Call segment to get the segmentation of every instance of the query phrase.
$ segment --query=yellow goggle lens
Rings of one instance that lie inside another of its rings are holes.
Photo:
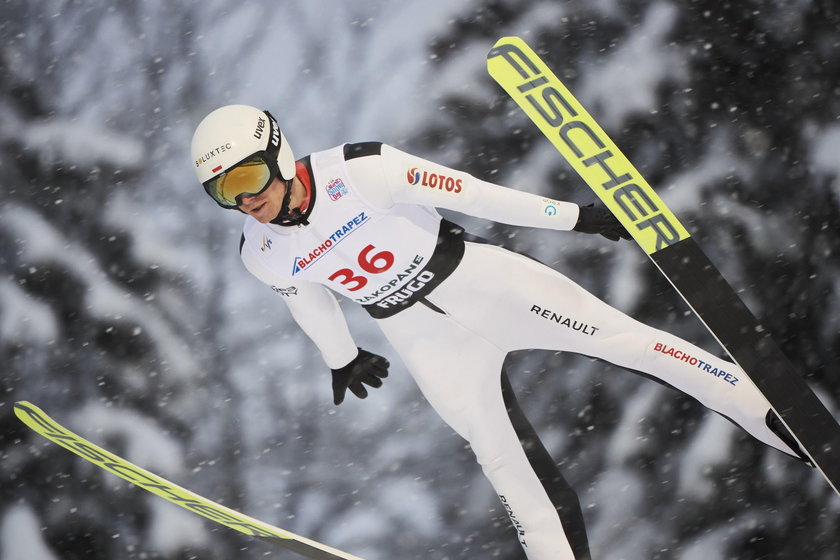
[[[217,178],[215,182],[215,191],[217,199],[232,205],[238,205],[237,197],[244,194],[256,194],[263,190],[270,182],[272,178],[271,171],[266,163],[260,160],[254,160],[243,163]]]

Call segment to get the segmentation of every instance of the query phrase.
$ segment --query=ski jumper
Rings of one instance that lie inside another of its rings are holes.
[[[495,185],[378,143],[349,144],[313,154],[298,162],[298,176],[310,186],[311,197],[306,226],[283,227],[246,218],[240,251],[247,270],[282,296],[299,326],[315,342],[329,368],[338,369],[355,358],[358,350],[333,293],[338,293],[364,306],[408,368],[422,392],[443,420],[468,442],[507,511],[529,560],[580,560],[589,556],[579,504],[543,449],[525,452],[522,437],[536,438],[517,406],[501,369],[507,352],[529,348],[586,354],[655,377],[734,421],[758,440],[790,454],[794,454],[766,425],[769,404],[738,367],[670,334],[650,327],[611,307],[557,271],[523,255],[470,238],[460,227],[440,216],[437,207],[512,225],[571,231],[578,217],[578,206]]]

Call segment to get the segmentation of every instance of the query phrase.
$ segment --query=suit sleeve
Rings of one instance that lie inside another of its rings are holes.
[[[386,208],[398,203],[417,204],[451,210],[473,216],[511,225],[561,230],[570,230],[575,226],[579,213],[579,206],[574,203],[556,200],[481,180],[467,173],[434,163],[401,151],[383,143],[378,156],[357,158],[349,162],[356,178],[357,169],[363,180],[356,180],[371,203]]]
[[[333,293],[324,286],[316,283],[291,279],[278,276],[262,265],[247,244],[242,244],[240,251],[242,260],[248,270],[258,279],[282,295],[295,321],[318,348],[327,366],[332,369],[337,369],[346,365],[357,356],[357,347],[347,325],[344,315]]]

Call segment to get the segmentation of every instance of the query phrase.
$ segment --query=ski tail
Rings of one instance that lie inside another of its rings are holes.
[[[72,432],[54,420],[32,403],[21,401],[14,405],[15,415],[31,429],[51,441],[127,481],[205,518],[240,532],[283,547],[312,560],[363,560],[358,557],[295,534],[243,514],[179,486],[112,453]]]
[[[840,426],[793,367],[775,343],[679,221],[637,170],[586,110],[532,49],[519,37],[506,37],[498,40],[487,56],[488,72],[531,119],[625,227],[721,345],[768,400],[784,427],[833,488],[840,494]]]

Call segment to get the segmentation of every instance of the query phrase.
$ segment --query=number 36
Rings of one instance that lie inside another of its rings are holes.
[[[393,266],[395,258],[392,252],[386,251],[380,251],[371,255],[371,252],[375,250],[374,246],[369,244],[358,255],[357,261],[361,269],[365,272],[371,274],[378,274],[386,271]],[[357,275],[354,271],[349,268],[343,268],[333,273],[328,279],[334,282],[338,280],[340,284],[347,286],[352,284],[354,287],[347,287],[348,291],[355,291],[364,287],[368,283],[368,278],[363,275]]]

